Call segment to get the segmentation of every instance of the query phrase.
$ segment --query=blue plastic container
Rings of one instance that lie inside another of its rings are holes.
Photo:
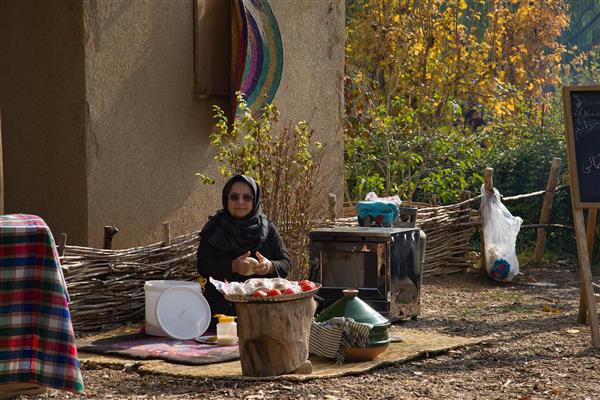
[[[397,220],[399,212],[399,207],[394,203],[388,202],[366,201],[361,201],[357,203],[357,212],[358,222],[360,226],[369,226],[373,224],[378,226],[391,227],[393,223]],[[365,222],[368,216],[371,222],[367,225]]]

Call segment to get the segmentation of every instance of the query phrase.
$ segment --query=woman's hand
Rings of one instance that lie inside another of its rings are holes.
[[[247,274],[247,270],[249,265],[246,260],[246,258],[250,256],[250,251],[247,251],[247,252],[234,259],[232,262],[232,272],[235,273],[244,275]]]
[[[272,261],[261,255],[260,252],[256,251],[256,255],[258,259],[259,263],[255,268],[254,273],[257,275],[266,275],[274,272],[274,269]]]

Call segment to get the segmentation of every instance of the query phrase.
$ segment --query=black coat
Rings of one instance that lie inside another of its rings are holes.
[[[238,253],[226,252],[218,249],[201,238],[197,255],[198,273],[208,280],[209,277],[220,281],[237,282],[242,282],[250,278],[257,277],[278,277],[286,278],[291,268],[291,261],[284,244],[276,228],[273,223],[269,221],[268,235],[264,243],[257,249],[251,250],[251,256],[256,257],[255,252],[259,251],[263,256],[272,261],[276,273],[270,275],[258,276],[245,276],[238,274],[232,272],[232,261],[245,252]],[[235,315],[235,309],[211,283],[207,282],[205,286],[205,296],[210,305],[212,315],[217,314]]]

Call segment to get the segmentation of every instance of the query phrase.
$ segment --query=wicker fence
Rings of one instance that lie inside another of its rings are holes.
[[[71,246],[66,246],[61,260],[63,267],[68,268],[66,279],[71,300],[70,308],[75,329],[80,332],[101,329],[130,322],[136,322],[144,320],[144,282],[148,280],[164,279],[181,280],[194,280],[198,278],[196,266],[196,252],[199,238],[198,231],[172,239],[166,247],[163,242],[141,247],[118,250],[111,250]],[[447,274],[462,271],[472,265],[469,255],[471,251],[470,241],[479,223],[476,211],[467,206],[472,199],[459,204],[437,207],[420,207],[416,223],[427,235],[427,245],[424,266],[424,275]],[[342,218],[335,224],[346,225],[356,224],[356,218]]]
[[[454,273],[463,271],[472,266],[473,262],[471,240],[480,225],[479,213],[468,206],[473,199],[469,199],[461,203],[448,206],[436,207],[428,207],[420,209],[417,216],[417,225],[426,233],[427,237],[425,256],[423,264],[423,270],[424,276],[429,276]]]
[[[64,254],[61,258],[62,266],[68,268],[66,279],[71,299],[70,308],[75,329],[79,331],[97,330],[127,322],[138,322],[144,320],[144,282],[148,280],[166,279],[177,280],[194,280],[198,278],[196,267],[196,251],[199,239],[199,232],[194,232],[170,240],[168,224],[165,224],[165,242],[140,247],[120,250],[110,250],[70,246],[64,246]],[[460,203],[442,206],[418,203],[412,205],[418,209],[416,224],[428,235],[423,268],[424,276],[447,274],[463,271],[480,261],[473,254],[471,243],[474,234],[481,226],[479,212],[473,208],[472,203],[478,201],[481,196],[471,198],[466,192]],[[542,261],[546,229],[573,229],[569,227],[550,223],[549,218],[553,197],[556,192],[567,187],[556,185],[561,159],[553,158],[546,190],[504,198],[504,202],[528,199],[533,197],[544,196],[539,224],[522,225],[520,229],[535,228],[538,232],[534,262]],[[489,192],[493,187],[492,177],[493,169],[488,167],[484,171],[484,189]],[[336,225],[356,225],[356,215],[335,220]],[[351,205],[343,210],[355,214],[355,206]],[[334,202],[330,203],[331,213],[335,211]],[[323,221],[323,225],[332,226],[331,222]]]
[[[75,330],[86,331],[102,329],[112,325],[121,325],[127,322],[135,322],[144,320],[144,281],[166,279],[175,280],[193,280],[197,278],[196,267],[196,252],[198,244],[198,231],[173,239],[168,247],[160,243],[141,247],[119,250],[110,250],[71,246],[66,246],[64,254],[61,260],[63,267],[69,268],[65,275],[71,301],[70,309]]]
[[[481,196],[474,198],[469,198],[459,203],[445,206],[434,207],[426,203],[413,203],[412,206],[418,209],[416,225],[427,234],[425,255],[423,265],[423,276],[431,276],[461,272],[473,265],[471,241],[480,224],[479,213],[470,207],[470,203],[477,201]],[[356,206],[352,204],[344,207],[344,218],[335,221],[337,225],[356,225]]]

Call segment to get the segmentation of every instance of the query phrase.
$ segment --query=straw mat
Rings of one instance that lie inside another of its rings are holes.
[[[90,364],[94,365],[115,366],[123,368],[135,368],[141,372],[161,374],[193,378],[225,379],[238,380],[276,380],[280,379],[296,381],[308,380],[318,378],[329,378],[363,373],[379,367],[402,363],[423,356],[432,356],[453,349],[484,342],[488,338],[484,337],[473,338],[443,335],[434,332],[410,330],[393,327],[390,335],[401,335],[405,340],[401,342],[391,343],[388,349],[373,361],[349,363],[338,365],[332,360],[315,356],[309,357],[313,367],[313,373],[309,375],[300,375],[292,374],[273,377],[259,378],[242,376],[240,360],[209,365],[195,366],[175,364],[160,360],[134,360],[113,356],[106,356],[80,352],[79,359],[83,365]]]

